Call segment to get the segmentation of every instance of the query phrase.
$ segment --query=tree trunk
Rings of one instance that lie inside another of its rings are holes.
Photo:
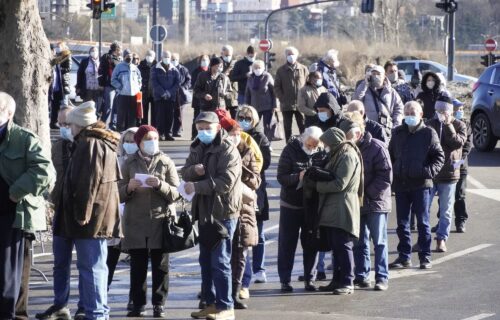
[[[51,56],[49,42],[44,32],[36,0],[1,0],[0,5],[0,55],[0,90],[8,93],[15,99],[17,107],[14,120],[18,124],[31,130],[40,136],[45,146],[50,147],[50,135],[48,113],[48,92],[51,74],[50,60]]]

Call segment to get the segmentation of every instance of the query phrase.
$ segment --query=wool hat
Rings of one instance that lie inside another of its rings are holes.
[[[67,118],[68,123],[77,125],[81,127],[86,127],[96,123],[98,121],[96,113],[95,103],[93,101],[84,102],[84,103],[74,108],[68,113]]]
[[[210,67],[217,65],[219,65],[223,63],[221,59],[218,57],[213,57],[212,59],[211,57],[210,63]]]
[[[452,113],[453,111],[453,104],[449,100],[448,98],[446,102],[445,99],[441,99],[443,100],[437,100],[435,104],[435,110],[438,112],[447,112]]]
[[[358,128],[359,128],[359,125],[355,122],[349,119],[344,119],[339,125],[339,129],[341,129],[346,135],[351,129]]]
[[[217,115],[215,112],[207,111],[206,112],[202,112],[196,117],[195,122],[196,123],[202,122],[215,123],[220,123]]]
[[[455,98],[456,99],[453,99],[452,103],[454,108],[458,108],[464,105],[465,104],[461,101]]]
[[[238,122],[231,118],[230,114],[224,109],[217,109],[215,112],[218,117],[221,127],[225,129],[228,133],[236,127],[238,128],[240,127]]]
[[[338,103],[336,98],[329,92],[322,92],[316,101],[313,107],[316,111],[320,108],[328,108],[332,110],[334,116],[338,115],[342,113],[342,110]]]
[[[320,139],[325,145],[330,147],[332,149],[336,147],[346,139],[344,132],[340,129],[335,127],[332,127],[324,132],[320,138]]]
[[[158,133],[157,129],[155,127],[148,125],[143,125],[141,126],[140,126],[136,133],[134,135],[134,140],[138,146],[139,146],[145,135],[146,135],[150,132],[154,132]]]

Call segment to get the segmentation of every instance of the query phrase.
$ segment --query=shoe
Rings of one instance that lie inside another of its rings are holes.
[[[327,265],[326,270],[333,270],[333,265],[330,263],[331,264]]]
[[[79,307],[76,312],[73,319],[76,320],[85,320],[85,310],[83,308]]]
[[[206,319],[209,320],[235,320],[235,318],[234,309],[230,309],[228,310],[216,310],[216,312],[207,316]]]
[[[384,291],[388,290],[388,281],[384,279],[378,279],[380,280],[376,280],[376,285],[375,283],[374,290],[377,291]]]
[[[173,134],[174,139],[175,137],[179,138],[182,137],[180,133],[177,133]]]
[[[436,232],[438,228],[438,224],[436,225],[435,226],[431,228],[431,232],[434,233]]]
[[[466,233],[466,231],[465,222],[460,222],[460,223],[456,225],[456,229],[457,233]]]
[[[298,281],[301,282],[305,281],[305,277],[302,275],[301,274],[298,278]]]
[[[343,287],[337,288],[333,290],[333,294],[336,295],[349,295],[354,293],[354,287],[352,286],[345,286]]]
[[[432,264],[430,258],[426,258],[420,261],[420,269],[430,269],[432,268]]]
[[[166,139],[165,135],[161,135],[159,139],[161,140],[159,141],[166,141]]]
[[[60,307],[53,305],[52,306],[48,308],[45,312],[41,313],[37,313],[35,316],[36,319],[53,320],[71,320],[71,314],[69,308],[65,307]]]
[[[317,272],[316,277],[316,281],[323,281],[327,279],[326,274],[325,272]]]
[[[201,310],[194,312],[191,313],[191,317],[195,319],[206,319],[208,316],[217,312],[215,305],[210,305],[205,308]]]
[[[165,138],[166,141],[175,141],[175,140],[172,136],[168,135],[166,135]]]
[[[127,314],[127,317],[144,317],[148,314],[147,313],[145,310],[145,306],[134,306],[131,311],[130,310]]]
[[[418,252],[422,251],[420,249],[420,247],[418,243],[415,243],[412,247],[412,252]]]
[[[247,288],[241,288],[240,293],[239,291],[239,295],[240,299],[241,299],[245,300],[250,298],[249,289]]]
[[[319,291],[324,292],[333,292],[338,286],[338,285],[336,281],[332,279],[330,283],[328,285],[324,286],[320,286],[318,289]]]
[[[443,253],[447,251],[446,243],[445,240],[439,240],[438,238],[436,245],[436,252],[440,252]]]
[[[234,304],[234,309],[242,310],[244,309],[248,309],[248,306],[240,299],[239,294],[239,293],[241,289],[241,284],[233,283],[232,286],[232,296]]]
[[[410,225],[410,231],[416,231],[416,226],[414,225]]]
[[[355,288],[361,288],[359,289],[366,288],[370,288],[371,286],[371,281],[368,279],[360,279],[356,278],[354,281],[354,284]]]
[[[156,305],[154,306],[153,307],[153,317],[156,318],[166,318],[165,309],[163,305]]]
[[[51,123],[50,125],[50,129],[57,130],[60,128],[56,123]]]
[[[313,281],[304,281],[304,286],[306,291],[310,292],[314,292],[317,291],[317,287],[315,285]]]
[[[255,283],[266,283],[267,281],[267,277],[265,272],[264,271],[260,271],[254,274],[255,281],[253,282]]]
[[[393,263],[389,264],[389,269],[402,269],[411,268],[412,266],[411,260],[403,260],[402,258],[398,257]]]
[[[286,282],[281,284],[281,292],[284,293],[288,293],[293,292],[294,289],[293,288],[290,284],[289,282]]]

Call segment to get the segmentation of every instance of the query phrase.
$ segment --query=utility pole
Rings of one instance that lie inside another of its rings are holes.
[[[158,5],[157,0],[154,0],[152,1],[153,5],[153,26],[157,25],[158,17],[158,9],[157,11]],[[155,52],[157,61],[160,61],[161,59],[161,45],[153,42],[153,51]]]
[[[179,28],[184,46],[188,47],[189,43],[189,39],[190,31],[189,24],[190,26],[190,1],[188,0],[179,0]]]
[[[458,9],[458,3],[454,0],[441,0],[441,3],[436,3],[436,7],[441,9],[445,11],[448,15],[448,48],[447,52],[448,58],[448,70],[447,75],[448,81],[452,81],[454,76],[454,72],[455,68],[454,69],[455,57],[455,13]]]

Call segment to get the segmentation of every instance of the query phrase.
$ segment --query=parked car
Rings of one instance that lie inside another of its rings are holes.
[[[396,61],[399,70],[404,70],[406,74],[406,81],[409,82],[415,70],[419,70],[422,74],[426,71],[431,71],[437,73],[442,73],[446,78],[448,73],[447,67],[439,63],[433,61],[423,60],[400,60],[402,61]],[[465,75],[458,74],[456,69],[455,69],[453,81],[458,82],[477,82],[477,78]]]
[[[500,136],[500,62],[487,68],[481,75],[473,87],[473,97],[471,115],[471,121],[473,133],[473,143],[476,149],[483,152],[492,151],[495,147]]]
[[[79,66],[83,58],[87,57],[89,55],[85,55],[79,54],[81,55],[72,55],[72,62],[70,74],[70,87],[71,91],[69,96],[70,100],[74,103],[79,103],[84,101],[80,98],[80,97],[76,95],[76,91],[75,87],[77,82],[77,74]]]

